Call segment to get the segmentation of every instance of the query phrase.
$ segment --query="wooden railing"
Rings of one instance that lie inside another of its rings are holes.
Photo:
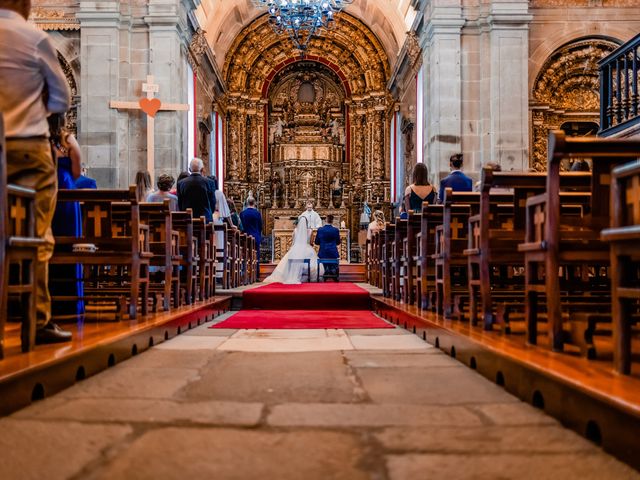
[[[640,80],[640,33],[599,62],[600,76],[600,136],[609,136],[640,123],[640,97],[638,93]]]

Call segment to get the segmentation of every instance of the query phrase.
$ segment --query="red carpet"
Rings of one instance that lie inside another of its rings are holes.
[[[244,309],[287,310],[369,310],[371,305],[369,292],[351,283],[332,283],[306,283],[295,285],[286,285],[278,283],[266,285],[244,291],[242,304]]]
[[[228,319],[209,328],[244,329],[337,329],[394,328],[394,326],[377,317],[370,311],[341,311],[331,310],[327,311],[315,310],[311,311],[305,310],[264,310],[260,311],[242,310],[233,315]]]

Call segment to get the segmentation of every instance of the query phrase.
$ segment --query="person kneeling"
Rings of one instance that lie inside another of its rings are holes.
[[[323,263],[322,260],[329,259],[336,259],[340,258],[337,246],[341,243],[340,235],[340,231],[332,225],[334,218],[330,213],[326,218],[326,225],[318,229],[316,235],[314,243],[320,246],[318,255],[319,261],[324,267],[324,279],[331,278],[338,280],[339,274],[339,267],[337,263]]]

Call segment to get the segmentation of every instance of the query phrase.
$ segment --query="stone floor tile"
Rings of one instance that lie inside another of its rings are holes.
[[[397,327],[393,328],[389,328],[367,329],[345,329],[345,332],[350,336],[354,335],[363,336],[375,336],[398,335],[411,335],[411,333],[404,329]]]
[[[154,347],[155,349],[166,350],[214,350],[228,339],[226,337],[216,336],[209,336],[179,335]]]
[[[427,354],[423,351],[412,351],[411,353],[395,352],[391,353],[384,350],[378,351],[350,351],[343,353],[350,366],[357,368],[396,368],[419,367],[445,367],[466,368],[461,363],[437,350],[433,349]]]
[[[414,335],[382,335],[378,336],[356,335],[350,335],[349,337],[355,349],[360,350],[399,350],[403,349],[410,350],[427,350],[435,348]]]
[[[237,329],[211,328],[212,323],[210,323],[185,332],[181,335],[192,336],[201,336],[224,337],[230,337],[238,331]]]
[[[435,409],[431,406],[403,405],[342,404],[286,404],[273,407],[266,421],[271,425],[285,427],[322,427],[335,428],[368,427],[372,428],[403,425],[409,426],[422,425],[430,427],[439,425],[458,426],[478,426],[482,424],[480,418],[463,407],[454,406],[450,407],[442,406]]]
[[[340,352],[273,354],[268,355],[256,353],[232,352],[215,362],[210,363],[202,372],[200,381],[191,384],[181,393],[187,399],[226,400],[267,403],[298,402],[350,402],[358,399],[356,385],[350,375],[348,367],[344,365],[342,356]]]
[[[25,411],[18,414],[14,418],[28,418],[61,420],[122,422],[135,423],[164,423],[185,422],[199,424],[222,425],[253,426],[259,422],[262,411],[262,404],[256,403],[222,402],[210,401],[182,403],[168,400],[144,399],[105,399],[84,398],[80,399],[70,399],[63,403],[36,411]]]
[[[435,404],[446,405],[464,404],[517,402],[517,399],[475,372],[465,368],[452,368],[448,367],[438,368],[357,368],[357,375],[361,381],[363,387],[373,401],[377,403]]]
[[[157,347],[146,351],[141,354],[131,358],[118,366],[124,368],[177,368],[198,369],[204,366],[218,354],[215,352],[204,350],[185,350],[163,349]]]
[[[246,430],[167,428],[148,432],[138,439],[120,456],[99,472],[96,478],[109,480],[134,477],[138,480],[185,480],[214,479],[218,480],[263,479],[294,480],[361,480],[373,478],[360,467],[364,449],[360,444],[358,435],[330,432],[266,432]]]
[[[126,398],[162,398],[169,399],[179,390],[198,377],[198,370],[192,369],[164,368],[125,368],[123,364],[103,372],[79,383],[68,389],[62,391],[59,395],[66,398],[86,398],[90,397],[101,398],[109,397]]]
[[[456,428],[433,426],[429,428],[398,427],[386,429],[374,435],[386,450],[397,452],[405,451],[412,452],[453,453],[466,454],[470,452],[495,454],[509,452],[518,453],[555,453],[584,451],[593,452],[598,450],[595,446],[575,433],[558,425],[511,427],[482,426],[478,427],[470,425]]]
[[[332,351],[351,350],[354,348],[346,335],[342,337],[338,336],[318,338],[228,338],[219,348],[220,351],[232,351],[274,353],[281,352],[313,352]]]
[[[99,424],[85,425],[73,422],[49,422],[9,419],[0,419],[0,478],[7,480],[17,479],[24,480],[60,480],[70,478],[78,474],[84,466],[100,457],[103,451],[111,445],[121,441],[132,432],[131,427],[124,425],[105,425]]]
[[[540,410],[524,402],[516,402],[518,403],[495,404],[490,404],[471,406],[470,408],[477,412],[497,425],[505,426],[518,425],[526,425],[557,424],[557,421]]]
[[[532,454],[506,454],[492,455],[467,453],[463,455],[425,454],[391,455],[386,458],[390,480],[422,479],[437,480],[483,479],[518,480],[593,480],[614,479],[618,480],[639,479],[640,475],[629,467],[599,452],[531,455]]]

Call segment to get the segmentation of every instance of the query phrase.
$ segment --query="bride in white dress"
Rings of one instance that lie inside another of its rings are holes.
[[[310,277],[309,281],[315,281],[317,277],[317,254],[314,249],[310,244],[310,239],[311,231],[308,227],[308,220],[303,216],[298,217],[298,223],[293,233],[293,237],[292,246],[286,254],[280,261],[271,275],[263,281],[267,283],[300,284],[303,276],[307,271],[307,264],[301,261],[291,261],[296,260],[310,259]]]

